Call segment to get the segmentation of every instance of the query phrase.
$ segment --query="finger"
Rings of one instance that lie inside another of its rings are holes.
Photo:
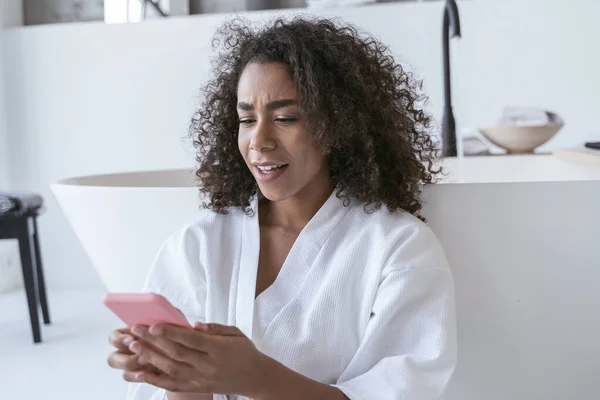
[[[201,352],[209,352],[209,350],[215,346],[210,344],[214,342],[215,338],[206,333],[192,329],[173,325],[158,325],[152,327],[149,332],[150,336],[144,336],[145,340],[147,338],[158,345],[158,339],[170,341]],[[164,341],[160,343],[167,345]]]
[[[108,363],[111,368],[131,371],[133,370],[137,370],[140,368],[140,364],[138,362],[138,356],[134,354],[133,355],[127,354],[120,352],[115,352],[110,355],[108,359]]]
[[[139,358],[136,354],[130,355],[119,352],[115,352],[110,355],[108,359],[108,363],[112,368],[117,369],[124,370],[125,372],[129,372],[146,371],[156,373],[160,373],[160,370],[154,366],[150,364],[140,364]]]
[[[125,371],[123,374],[123,378],[125,381],[134,383],[139,382],[144,382],[143,380],[139,380],[137,379],[137,375],[139,371]]]
[[[152,348],[168,356],[174,360],[194,365],[199,356],[206,355],[201,350],[191,347],[186,346],[163,336],[157,336],[150,333],[156,331],[142,328],[140,329],[136,329],[135,331],[143,341],[135,341],[130,345],[129,349],[136,354],[140,354],[144,347]],[[162,326],[156,329],[163,329]]]
[[[210,393],[201,389],[195,382],[187,380],[179,380],[167,375],[160,375],[148,373],[138,373],[135,378],[137,382],[145,382],[157,387],[164,389],[171,392],[185,392],[206,393]]]
[[[233,326],[229,326],[218,324],[213,323],[205,324],[200,322],[194,323],[194,328],[204,332],[212,335],[229,336],[245,336],[237,327]]]
[[[128,345],[135,339],[128,331],[126,333],[120,330],[112,331],[109,337],[109,343],[115,347],[119,350],[123,352],[129,352]]]
[[[184,380],[192,380],[198,376],[198,372],[189,364],[174,360],[151,349],[144,345],[138,357],[138,363],[141,365],[150,365],[154,366],[166,374],[175,379]]]

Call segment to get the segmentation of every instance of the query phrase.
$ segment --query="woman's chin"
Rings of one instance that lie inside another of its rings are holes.
[[[264,198],[270,201],[275,202],[285,200],[292,196],[287,190],[279,190],[275,188],[263,187],[266,185],[259,185],[260,192],[261,192]]]

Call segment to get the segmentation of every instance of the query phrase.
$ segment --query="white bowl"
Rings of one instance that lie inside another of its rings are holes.
[[[557,124],[553,125],[533,126],[497,126],[484,128],[480,128],[479,132],[492,143],[506,150],[510,154],[514,154],[533,153],[535,149],[548,141],[558,133],[563,126],[562,124]]]

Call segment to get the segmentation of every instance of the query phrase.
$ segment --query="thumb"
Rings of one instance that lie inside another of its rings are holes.
[[[208,334],[214,335],[227,336],[243,336],[243,334],[237,327],[233,326],[229,326],[213,323],[203,324],[205,323],[196,322],[194,325],[194,329],[202,331]]]

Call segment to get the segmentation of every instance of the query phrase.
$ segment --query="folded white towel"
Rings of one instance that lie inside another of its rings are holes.
[[[463,144],[463,154],[466,156],[473,156],[488,155],[490,154],[490,150],[487,144],[478,137],[473,135],[471,136],[467,136],[462,138]]]

